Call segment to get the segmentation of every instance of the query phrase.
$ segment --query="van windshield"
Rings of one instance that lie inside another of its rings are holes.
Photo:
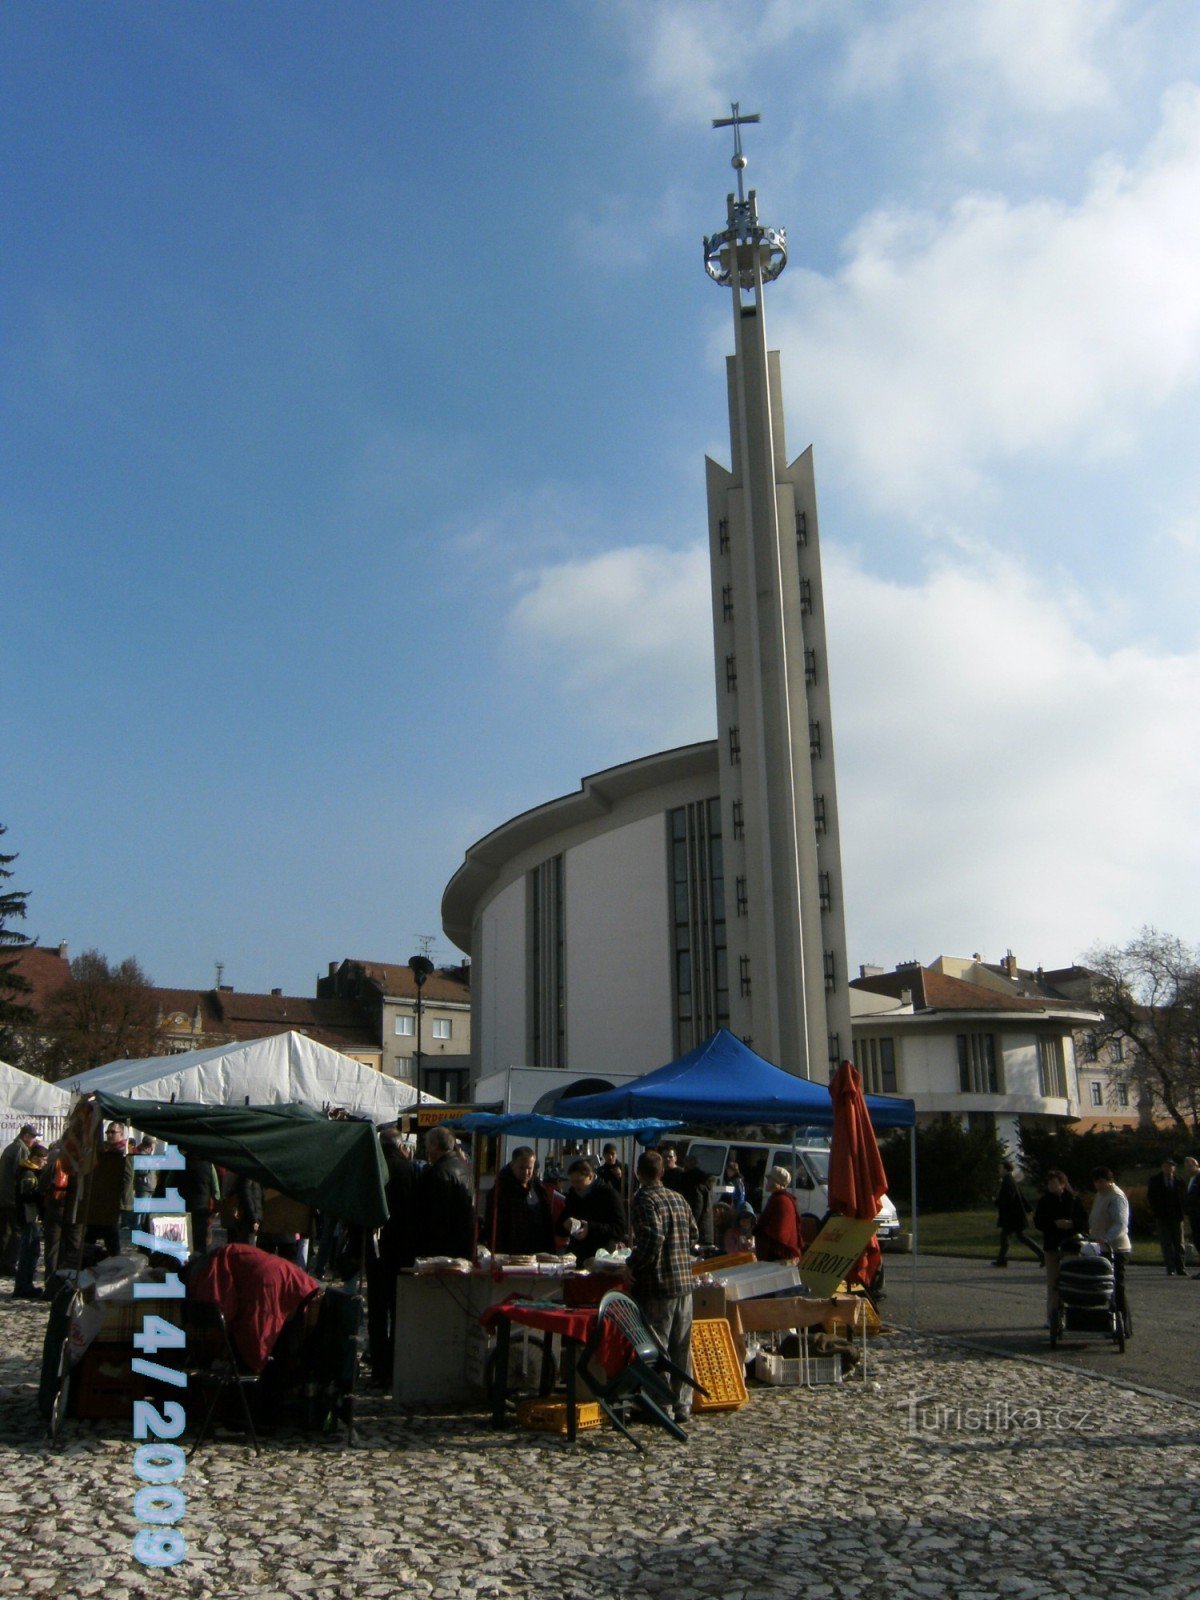
[[[721,1145],[705,1144],[694,1142],[688,1148],[688,1157],[694,1157],[703,1171],[710,1176],[719,1176],[723,1174],[725,1158],[725,1147]]]
[[[805,1160],[815,1173],[818,1183],[823,1187],[827,1187],[829,1164],[829,1152],[824,1149],[810,1149],[806,1148],[803,1153]]]

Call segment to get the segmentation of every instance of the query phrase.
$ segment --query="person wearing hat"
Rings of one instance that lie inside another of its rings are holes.
[[[0,1273],[10,1274],[14,1271],[16,1250],[24,1224],[18,1213],[18,1166],[37,1138],[36,1128],[26,1123],[0,1156]]]
[[[791,1173],[781,1165],[769,1169],[765,1177],[767,1199],[755,1230],[756,1249],[759,1261],[798,1261],[803,1253],[799,1214],[791,1189]]]

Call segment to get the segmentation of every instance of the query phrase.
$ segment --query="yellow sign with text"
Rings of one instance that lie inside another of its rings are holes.
[[[802,1258],[800,1268],[806,1293],[818,1298],[831,1297],[875,1234],[875,1220],[843,1217],[832,1217],[827,1221]]]

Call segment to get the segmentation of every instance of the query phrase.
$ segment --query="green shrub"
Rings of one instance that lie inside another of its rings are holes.
[[[921,1209],[940,1212],[968,1210],[992,1202],[998,1186],[998,1168],[1006,1153],[992,1128],[965,1129],[955,1120],[948,1117],[920,1126],[916,1129],[918,1202]],[[909,1133],[897,1130],[881,1143],[881,1152],[889,1180],[889,1192],[894,1201],[911,1204]]]

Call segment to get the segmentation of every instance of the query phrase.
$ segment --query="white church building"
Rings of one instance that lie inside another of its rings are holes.
[[[789,1072],[823,1081],[852,1047],[837,802],[816,498],[811,449],[790,462],[785,449],[779,356],[767,343],[765,288],[786,266],[786,234],[759,223],[756,193],[743,190],[742,115],[731,117],[738,191],[728,196],[726,228],[704,242],[706,272],[729,296],[734,334],[728,372],[731,466],[706,463],[718,739],[637,759],[583,779],[580,790],[504,822],[470,848],[443,896],[443,928],[472,961],[473,1078],[516,1064],[569,1069],[586,1077],[656,1068],[724,1025]]]

